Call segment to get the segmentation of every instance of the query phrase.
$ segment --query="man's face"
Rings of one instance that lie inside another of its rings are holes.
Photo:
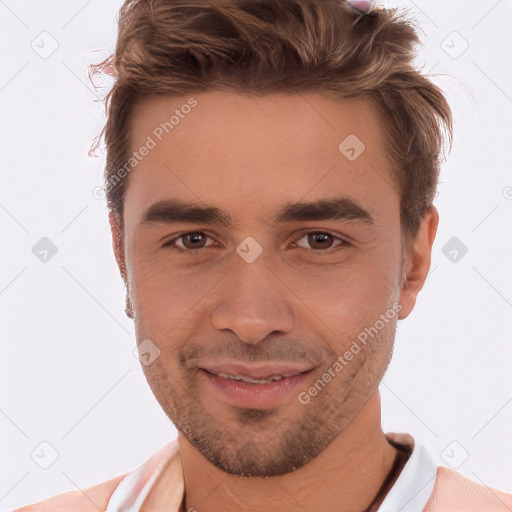
[[[339,100],[318,94],[255,96],[211,92],[194,95],[196,107],[182,109],[190,97],[151,97],[136,105],[132,131],[132,151],[148,144],[148,135],[156,144],[129,175],[124,210],[124,251],[138,343],[149,339],[161,353],[144,371],[156,398],[181,433],[211,462],[228,473],[258,476],[282,474],[294,470],[318,455],[350,422],[377,387],[391,359],[397,317],[403,254],[400,224],[399,196],[383,146],[382,128],[377,113],[362,99]],[[152,206],[168,200],[221,209],[230,225],[212,221],[220,216],[180,218],[164,205],[150,210]],[[325,207],[307,209],[289,205],[342,199],[331,212]],[[178,109],[182,114],[169,133],[156,129]],[[360,150],[353,135],[365,144],[365,150],[354,160]],[[339,144],[353,133],[352,137],[340,151]]]

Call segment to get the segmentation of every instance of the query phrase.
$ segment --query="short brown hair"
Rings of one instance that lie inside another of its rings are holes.
[[[412,65],[416,46],[420,42],[413,24],[404,14],[395,9],[378,8],[369,14],[361,16],[354,14],[343,0],[126,0],[120,9],[116,51],[104,61],[91,67],[90,75],[104,70],[116,79],[106,99],[107,122],[96,143],[104,136],[107,153],[104,180],[108,208],[122,221],[127,179],[114,181],[120,168],[125,167],[130,155],[130,125],[133,108],[138,98],[153,95],[179,95],[216,90],[259,94],[316,92],[335,95],[340,98],[359,97],[368,99],[376,107],[381,119],[387,152],[401,200],[401,223],[404,239],[409,240],[416,234],[423,215],[435,197],[445,140],[452,146],[452,116],[450,108],[441,90]]]

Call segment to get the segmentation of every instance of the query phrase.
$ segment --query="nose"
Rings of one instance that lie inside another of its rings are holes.
[[[292,295],[287,287],[274,272],[267,267],[264,261],[257,260],[252,263],[240,262],[228,273],[219,285],[216,295],[219,299],[216,303],[211,317],[214,328],[221,330],[228,330],[232,332],[242,341],[249,344],[258,344],[270,334],[274,332],[281,334],[288,333],[293,328],[294,316],[290,301]]]

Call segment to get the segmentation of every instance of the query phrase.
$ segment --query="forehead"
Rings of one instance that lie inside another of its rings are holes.
[[[234,211],[249,205],[267,209],[285,202],[344,194],[362,199],[370,211],[376,209],[374,202],[397,194],[384,146],[379,115],[370,103],[362,99],[340,99],[316,93],[302,94],[276,94],[261,96],[216,91],[182,96],[144,98],[134,108],[131,136],[131,150],[143,154],[129,174],[124,217],[140,217],[144,209],[157,201],[176,197],[213,204],[221,202]]]

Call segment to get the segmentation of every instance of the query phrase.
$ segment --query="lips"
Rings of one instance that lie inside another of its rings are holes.
[[[314,368],[303,364],[295,364],[283,362],[273,362],[255,363],[250,365],[234,362],[225,362],[214,364],[202,365],[199,369],[199,378],[210,401],[219,399],[223,402],[239,407],[260,409],[274,407],[285,401],[293,399],[307,376]]]
[[[256,380],[267,381],[272,379],[277,380],[284,377],[291,377],[309,371],[313,367],[302,364],[295,364],[283,362],[261,363],[255,363],[250,365],[234,362],[226,362],[222,363],[204,365],[200,368],[211,373],[226,378],[236,378],[247,381]]]

